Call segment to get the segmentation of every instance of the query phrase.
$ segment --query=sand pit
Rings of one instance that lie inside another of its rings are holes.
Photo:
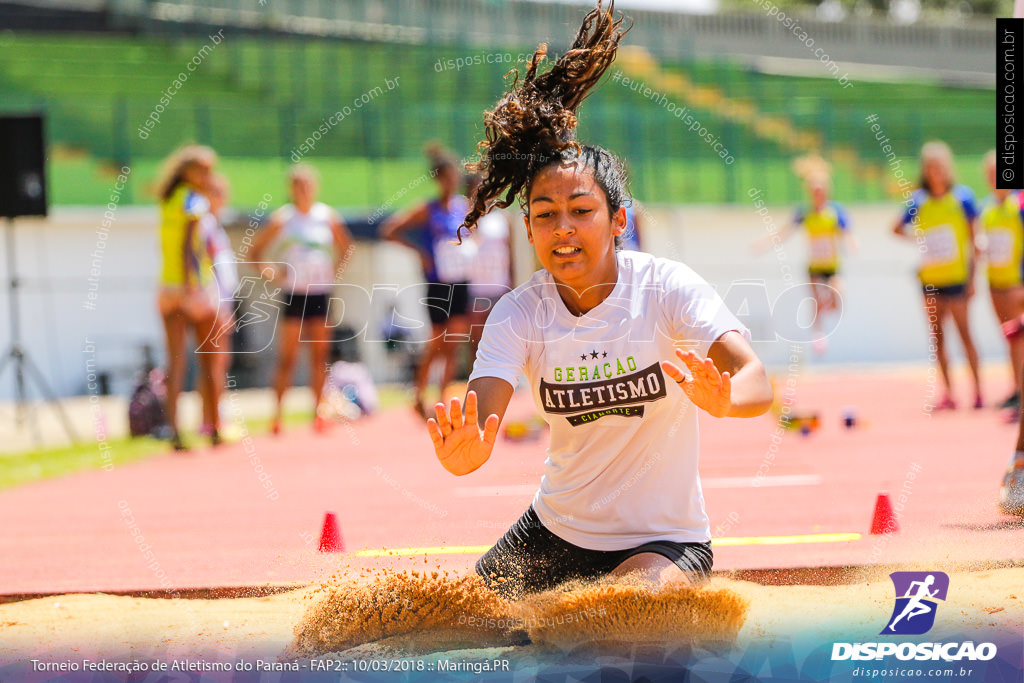
[[[551,648],[573,647],[609,626],[630,632],[634,643],[712,632],[734,636],[737,648],[811,633],[816,641],[876,638],[892,608],[892,585],[882,571],[868,583],[826,586],[809,585],[769,586],[717,577],[698,594],[666,596],[663,604],[634,592],[632,586],[594,586],[587,590],[545,594],[517,607],[481,591],[475,580],[441,575],[413,576],[395,572],[352,583],[334,582],[337,590],[347,585],[349,593],[336,594],[312,587],[260,598],[174,600],[110,596],[99,594],[57,596],[0,605],[0,664],[39,659],[64,659],[68,657],[151,658],[186,655],[220,661],[259,657],[275,661],[280,655],[329,658],[438,657],[463,660],[505,658],[515,663],[541,660]],[[1017,639],[1024,628],[1024,567],[951,573],[950,591],[930,634],[937,639],[958,633],[1000,634]],[[552,626],[546,618],[577,610],[579,618]],[[679,612],[674,620],[662,620],[668,605],[689,605],[689,612]],[[425,588],[430,599],[417,606],[394,598],[409,599]],[[523,626],[536,641],[525,646],[516,626]],[[588,612],[604,606],[606,622]],[[316,631],[317,619],[327,619],[331,624]],[[360,626],[353,615],[373,617]],[[626,614],[641,620],[618,620]]]

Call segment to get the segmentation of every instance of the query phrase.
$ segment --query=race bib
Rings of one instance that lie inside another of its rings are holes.
[[[958,262],[960,255],[954,227],[950,223],[933,227],[924,232],[924,244],[925,248],[922,257],[923,265],[929,267],[951,265]]]
[[[989,230],[986,235],[987,241],[986,257],[990,266],[998,268],[1012,266],[1013,254],[1013,236],[1009,230]]]
[[[293,280],[290,284],[292,291],[301,293],[311,286],[315,289],[323,289],[329,287],[334,281],[334,276],[332,262],[330,256],[323,251],[298,248],[286,254],[285,259],[291,266],[290,270],[293,275]]]
[[[443,282],[460,282],[469,280],[473,262],[477,249],[476,245],[473,241],[466,239],[461,244],[446,237],[435,240],[434,245],[435,266],[439,280]]]
[[[812,237],[810,241],[810,250],[811,260],[815,262],[830,261],[835,260],[837,252],[834,238],[829,237],[819,236],[817,237]]]

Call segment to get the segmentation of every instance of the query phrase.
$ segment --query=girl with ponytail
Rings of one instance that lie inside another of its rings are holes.
[[[476,564],[477,573],[495,590],[509,597],[552,587],[566,580],[638,572],[654,586],[677,581],[700,583],[709,576],[712,564],[710,533],[698,476],[697,408],[719,417],[754,417],[767,411],[773,396],[764,368],[750,347],[747,329],[728,311],[712,287],[684,264],[615,247],[626,225],[627,181],[622,162],[608,151],[576,141],[579,106],[614,61],[624,21],[599,3],[585,18],[571,49],[543,73],[545,46],[536,51],[522,79],[485,115],[486,139],[479,146],[481,159],[470,168],[484,178],[470,201],[462,230],[471,229],[493,207],[508,207],[518,199],[525,214],[525,231],[544,269],[498,301],[485,327],[464,402],[438,403],[427,427],[441,465],[458,477],[477,470],[490,458],[502,418],[521,374],[526,374],[535,404],[550,427],[548,457],[539,488],[529,509]]]

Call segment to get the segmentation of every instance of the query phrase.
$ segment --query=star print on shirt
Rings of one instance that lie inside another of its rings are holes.
[[[581,361],[585,361],[587,360],[587,356],[584,352],[584,354],[581,354]]]
[[[598,358],[599,353],[595,350],[591,352],[591,358],[594,359]]]
[[[606,358],[608,354],[607,351],[603,351],[605,352],[602,352],[602,358]]]

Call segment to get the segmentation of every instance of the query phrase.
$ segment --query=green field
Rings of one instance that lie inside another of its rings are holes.
[[[772,203],[800,201],[802,190],[786,159],[771,158],[763,160],[740,160],[728,167],[717,161],[704,160],[631,163],[634,189],[638,198],[648,203],[729,203],[746,201],[743,194],[752,187],[761,188]],[[427,171],[419,158],[377,161],[318,158],[313,160],[322,177],[322,198],[334,206],[346,207],[346,213],[354,216],[373,213],[378,207],[395,211],[430,196],[435,188],[423,179]],[[267,194],[272,196],[271,206],[285,202],[284,172],[289,164],[279,159],[226,157],[221,159],[221,170],[231,181],[231,204],[237,207],[253,207]],[[116,176],[109,165],[101,165],[90,157],[63,160],[51,165],[52,201],[58,205],[97,205],[106,202]],[[839,167],[834,175],[835,195],[841,202],[901,200],[889,192],[879,183],[866,183]],[[142,204],[154,202],[146,190],[155,176],[160,161],[141,157],[134,161],[131,188],[126,196],[131,203]],[[988,193],[981,169],[981,156],[961,155],[958,159],[959,181],[968,184],[981,196]],[[905,158],[904,168],[908,177],[916,178],[917,161]]]
[[[531,45],[489,64],[481,50],[306,39],[265,39],[226,35],[217,46],[196,38],[2,34],[0,38],[0,110],[42,109],[47,112],[52,204],[60,205],[106,204],[118,167],[133,168],[131,186],[121,202],[146,203],[160,159],[180,144],[193,140],[213,145],[221,155],[237,206],[252,207],[266,193],[278,198],[291,153],[335,112],[350,112],[321,135],[306,159],[319,167],[324,179],[324,197],[335,205],[358,209],[410,202],[431,191],[427,183],[410,188],[425,171],[420,149],[426,140],[438,139],[463,156],[471,155],[482,131],[482,113],[503,92],[503,75]],[[831,79],[766,75],[731,62],[706,60],[663,65],[666,73],[682,73],[698,84],[716,88],[729,98],[752,103],[760,113],[782,117],[798,130],[823,132],[825,155],[838,146],[855,150],[857,164],[836,166],[836,196],[849,202],[887,199],[886,174],[865,172],[864,167],[883,160],[865,118],[874,113],[900,157],[910,164],[924,140],[946,139],[960,157],[961,177],[980,191],[979,158],[995,139],[992,90],[952,88],[933,83],[858,83],[844,90]],[[651,203],[713,203],[742,201],[745,190],[756,185],[780,201],[797,201],[802,191],[789,169],[793,152],[710,109],[691,108],[695,116],[732,152],[736,163],[726,167],[714,151],[661,105],[609,81],[585,105],[580,138],[611,148],[630,163],[636,196]],[[166,102],[151,130],[138,131],[192,59],[202,52],[203,60]],[[444,69],[444,59],[481,57],[481,63],[458,69]]]
[[[100,469],[107,461],[116,466],[166,454],[170,451],[169,443],[150,437],[131,438],[114,436],[107,441],[109,461],[103,459],[95,441],[87,440],[72,446],[44,448],[15,453],[0,453],[0,490],[40,480],[60,477],[80,471]],[[379,411],[399,409],[408,404],[408,395],[404,387],[385,385],[379,387]],[[285,412],[283,423],[285,430],[296,429],[308,429],[312,416],[311,411]],[[270,418],[263,417],[244,420],[247,432],[257,436],[269,433]],[[208,443],[207,439],[186,431],[182,435],[185,443],[196,448],[204,446]]]

